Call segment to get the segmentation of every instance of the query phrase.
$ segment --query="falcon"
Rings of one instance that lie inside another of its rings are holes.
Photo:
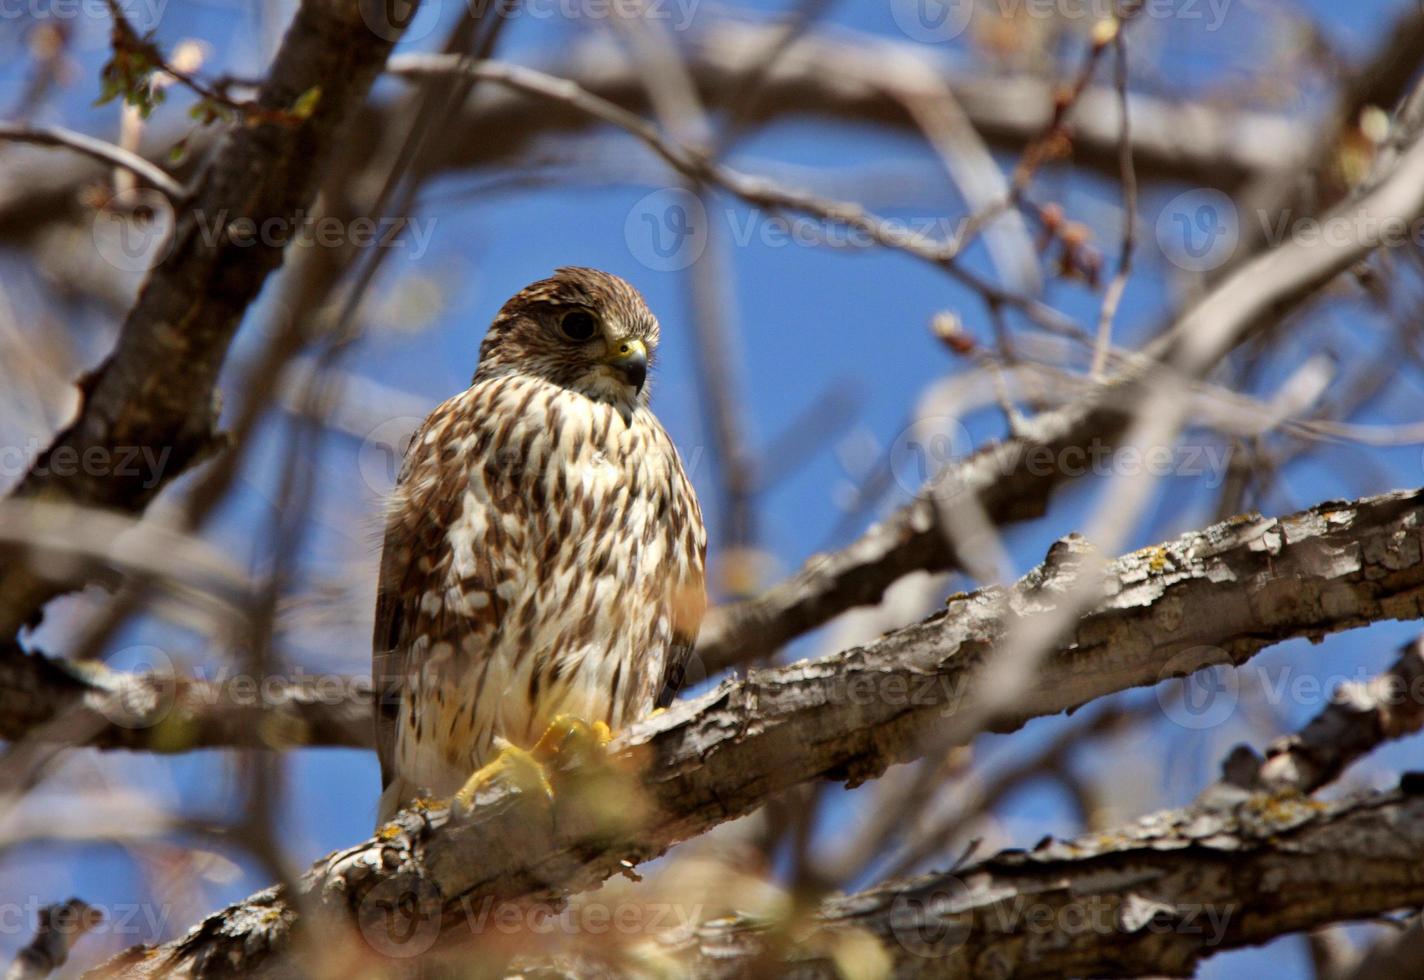
[[[681,681],[706,604],[704,578],[706,536],[700,508],[673,443],[649,407],[648,374],[656,356],[660,326],[638,291],[621,278],[590,268],[564,268],[513,296],[498,312],[482,343],[472,385],[434,410],[412,438],[388,511],[377,595],[372,670],[377,699],[376,742],[382,772],[381,823],[419,795],[450,796],[510,753],[528,752],[548,733],[573,724],[606,735],[669,703]]]

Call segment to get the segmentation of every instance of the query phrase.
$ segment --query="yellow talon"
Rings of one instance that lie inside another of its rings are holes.
[[[542,795],[549,800],[553,799],[553,790],[546,769],[537,756],[539,752],[532,753],[500,739],[503,743],[497,756],[470,777],[455,797],[456,804],[466,810],[473,808],[481,791],[498,782],[510,784],[525,793]]]
[[[573,715],[557,715],[533,748],[535,756],[547,762],[566,759],[578,762],[586,762],[603,754],[603,750],[612,739],[612,734],[608,725],[600,720],[589,724]]]
[[[570,762],[578,767],[590,767],[605,757],[605,748],[613,737],[607,723],[596,721],[590,724],[570,715],[557,715],[531,750],[525,750],[500,738],[500,751],[495,758],[473,774],[455,796],[456,805],[466,810],[471,809],[484,789],[500,781],[512,785],[522,792],[553,800],[555,794],[549,774],[553,768],[568,768]]]

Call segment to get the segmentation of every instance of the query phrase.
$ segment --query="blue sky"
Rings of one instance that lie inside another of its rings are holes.
[[[981,342],[992,337],[983,305],[944,274],[907,256],[890,252],[768,244],[760,237],[768,219],[721,195],[706,215],[713,245],[726,259],[742,419],[753,449],[770,445],[829,389],[851,409],[758,499],[759,547],[767,554],[763,584],[771,584],[816,550],[843,543],[844,495],[866,475],[857,461],[896,442],[923,388],[964,368],[927,329],[932,315],[953,309]],[[625,276],[642,290],[664,326],[654,407],[683,451],[704,502],[718,499],[694,372],[687,273],[650,267],[647,241],[628,231],[650,193],[676,186],[632,141],[607,136],[579,179],[546,187],[493,189],[468,177],[441,179],[425,188],[417,214],[429,222],[429,246],[391,255],[367,308],[368,332],[344,365],[354,375],[404,392],[410,405],[430,407],[468,383],[483,328],[508,295],[560,265],[594,265]],[[816,122],[776,123],[739,144],[730,161],[745,171],[814,174],[829,187],[869,189],[882,213],[909,221],[962,214],[962,204],[933,151],[909,134]],[[1306,114],[1320,108],[1310,94],[1269,85],[1256,51],[1289,48],[1269,14],[1277,5],[1234,0],[1222,30],[1208,33],[1202,20],[1160,20],[1143,25],[1151,59],[1133,62],[1135,84],[1158,94],[1193,96],[1230,107],[1245,93],[1279,111]],[[196,887],[199,907],[215,908],[268,883],[238,855],[215,856],[197,877],[155,881],[152,854],[141,865],[118,846],[86,845],[8,855],[0,869],[0,893],[49,901],[74,893],[102,906],[130,902],[147,887],[176,896]],[[1190,730],[1165,715],[1148,724],[1136,747],[1112,742],[1074,765],[1098,776],[1118,816],[1190,801],[1234,740],[1261,740],[1244,711],[1207,730]],[[317,463],[324,478],[317,525],[303,556],[304,583],[314,587],[349,575],[372,591],[381,494],[369,441],[349,433],[331,438]],[[374,758],[358,751],[312,750],[291,758],[285,844],[298,865],[368,833],[379,788]],[[62,806],[60,788],[133,786],[196,813],[231,813],[230,760],[217,752],[177,758],[75,757],[40,806]],[[1313,715],[1321,701],[1272,695],[1284,670],[1323,680],[1365,677],[1387,664],[1395,646],[1414,633],[1410,624],[1386,624],[1319,644],[1289,643],[1260,657],[1242,683],[1267,693],[1283,731]],[[1288,466],[1272,511],[1421,483],[1419,446],[1388,449],[1332,449],[1323,461]],[[254,74],[271,37],[244,5],[218,0],[189,4],[170,0],[159,22],[158,38],[167,48],[187,37],[206,38],[214,49],[204,71]],[[1140,205],[1147,232],[1118,320],[1118,341],[1129,346],[1152,330],[1172,304],[1175,272],[1151,239],[1155,216],[1186,187],[1148,185]],[[271,546],[261,541],[278,475],[280,427],[267,427],[251,474],[213,532],[221,548],[257,573],[271,560]],[[1268,394],[1314,353],[1361,357],[1383,341],[1386,321],[1343,303],[1339,312],[1307,319],[1256,383]],[[75,76],[40,118],[112,137],[117,110],[92,106],[107,31],[100,19],[81,16]],[[1037,189],[1093,228],[1111,269],[1121,212],[1116,184],[1096,178],[1049,173]],[[1215,497],[1198,475],[1169,478],[1133,541],[1143,545],[1207,522]],[[308,670],[364,671],[369,609],[360,621],[294,630],[294,646]],[[1021,845],[1076,829],[1069,806],[1057,789],[1036,786],[1013,797],[1004,815],[1002,843]],[[1346,55],[1366,53],[1404,2],[1318,3],[1305,4]],[[1015,573],[1035,565],[1053,539],[1081,526],[1096,499],[1094,486],[1063,493],[1044,520],[1006,535]],[[144,621],[116,643],[115,665],[126,666],[153,644],[202,673],[222,667],[191,635],[169,625]],[[1298,939],[1224,956],[1206,962],[1202,976],[1243,977],[1266,963],[1295,972],[1305,967]],[[505,37],[504,56],[541,58],[574,35],[566,24],[526,18]],[[1412,369],[1353,419],[1384,424],[1417,417],[1419,373]],[[908,42],[888,5],[840,3],[828,18],[838,26]],[[1059,720],[1050,718],[1011,738],[982,739],[982,760],[1009,759],[1051,740]],[[16,92],[24,74],[22,22],[0,21],[0,44],[12,46],[0,74],[6,92]],[[1101,298],[1081,285],[1054,283],[1046,296],[1063,310],[1090,324]],[[238,339],[230,385],[255,347],[274,291],[270,285]],[[837,794],[822,832],[834,843],[856,827],[858,794]],[[1375,753],[1360,778],[1410,767],[1418,743],[1407,741]],[[989,71],[962,40],[922,47],[964,67]],[[963,420],[976,441],[1002,434],[996,410]],[[403,49],[422,50],[437,41],[455,6],[448,0],[422,39]],[[26,931],[0,921],[0,952],[24,942]],[[115,323],[95,314],[94,355]],[[796,645],[802,656],[823,651],[814,636]],[[979,272],[993,271],[980,248],[968,260]],[[189,926],[177,912],[162,939]],[[28,297],[40,294],[31,277],[18,286]],[[715,542],[722,514],[708,511]],[[158,116],[177,122],[181,110],[170,106]],[[902,186],[883,174],[916,176]],[[332,635],[357,642],[333,649]],[[748,4],[772,13],[785,4]]]

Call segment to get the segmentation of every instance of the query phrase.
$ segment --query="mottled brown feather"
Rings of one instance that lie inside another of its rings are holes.
[[[660,328],[641,297],[627,282],[596,270],[569,268],[526,288],[506,303],[487,332],[471,387],[435,409],[412,441],[389,510],[377,597],[372,666],[378,700],[376,740],[383,778],[382,820],[420,791],[448,795],[492,755],[499,738],[527,746],[559,712],[620,727],[670,701],[680,686],[704,607],[705,532],[697,502],[672,442],[648,407],[648,390],[634,387],[604,363],[616,344],[637,338],[655,355]],[[595,314],[600,331],[592,341],[574,342],[560,332],[560,318],[574,308]]]

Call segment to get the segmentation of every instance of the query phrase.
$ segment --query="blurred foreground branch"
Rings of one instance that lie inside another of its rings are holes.
[[[303,905],[320,910],[327,925],[378,929],[393,892],[418,918],[438,923],[473,902],[555,903],[749,810],[791,786],[823,778],[857,783],[915,756],[972,706],[997,644],[1018,621],[1053,614],[1058,598],[1077,588],[1088,545],[1072,537],[1056,544],[1045,563],[1011,588],[995,587],[951,599],[948,609],[869,644],[826,658],[751,673],[629,729],[611,747],[615,758],[642,773],[642,807],[629,805],[639,794],[619,789],[617,813],[588,804],[580,765],[555,770],[553,799],[499,781],[486,788],[468,815],[437,803],[404,812],[373,839],[319,861],[301,882]],[[1096,605],[1048,657],[1010,713],[990,720],[990,727],[1004,732],[1106,695],[1210,667],[1241,663],[1271,644],[1394,618],[1418,618],[1424,598],[1424,538],[1420,492],[1411,490],[1348,503],[1331,502],[1282,519],[1238,518],[1108,563]],[[205,921],[176,943],[110,965],[123,976],[202,974],[206,963],[271,977],[290,969],[288,941],[296,916],[281,889],[270,889]]]
[[[102,913],[77,897],[64,902],[46,906],[39,911],[36,934],[32,942],[21,950],[5,976],[7,980],[41,980],[64,965],[74,944],[103,920]]]
[[[298,9],[255,101],[260,108],[287,114],[302,100],[311,110],[305,118],[232,125],[210,165],[198,176],[189,205],[176,214],[172,240],[147,278],[109,359],[81,382],[82,400],[77,418],[55,438],[14,492],[19,497],[68,501],[139,513],[167,483],[222,444],[213,431],[219,410],[216,383],[229,346],[245,311],[281,260],[285,241],[230,233],[239,219],[295,230],[299,210],[309,207],[338,130],[367,94],[392,44],[369,28],[357,6],[338,0],[305,0]],[[45,601],[75,585],[11,554],[0,568],[0,640],[12,640],[21,627],[36,620]],[[144,448],[162,452],[165,466],[153,476],[112,466],[98,472],[45,465],[58,452],[77,459],[121,459]],[[224,232],[215,236],[200,234],[203,223],[217,222]]]
[[[168,753],[218,747],[280,748],[301,745],[370,747],[372,738],[368,679],[327,675],[298,678],[256,678],[243,674],[215,680],[198,680],[171,673],[114,671],[99,663],[78,664],[22,650],[13,644],[0,649],[0,738],[10,742],[59,740],[77,747],[139,750]]]

